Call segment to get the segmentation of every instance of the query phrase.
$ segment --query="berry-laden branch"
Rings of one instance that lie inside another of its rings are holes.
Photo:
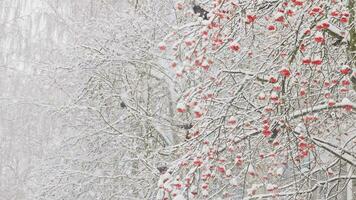
[[[213,198],[217,197],[242,199],[258,197],[267,192],[271,196],[293,196],[297,198],[306,198],[311,193],[316,193],[319,186],[314,186],[313,177],[306,177],[302,170],[309,170],[326,168],[327,164],[322,161],[321,151],[331,156],[330,162],[337,160],[353,164],[353,160],[347,157],[354,152],[349,146],[337,151],[330,144],[330,136],[335,130],[341,135],[352,128],[347,126],[353,119],[355,104],[350,96],[352,66],[345,45],[335,46],[335,40],[341,39],[351,43],[347,35],[351,26],[352,12],[348,10],[346,2],[328,1],[273,1],[265,3],[250,1],[227,1],[215,0],[203,5],[209,13],[195,6],[193,14],[181,4],[179,12],[188,16],[175,32],[164,39],[164,43],[170,50],[161,50],[162,54],[172,60],[171,69],[182,91],[181,96],[177,102],[177,119],[185,119],[194,125],[187,131],[188,140],[169,148],[180,158],[171,163],[171,174],[173,178],[159,186],[163,193],[163,199],[177,196],[187,198]],[[319,170],[309,176],[322,176],[320,182],[326,183],[329,179]],[[279,186],[283,182],[301,190],[296,192]],[[335,128],[341,126],[349,129],[342,130]],[[349,139],[340,136],[341,142]],[[322,126],[327,121],[331,126]],[[179,187],[173,185],[180,182]]]

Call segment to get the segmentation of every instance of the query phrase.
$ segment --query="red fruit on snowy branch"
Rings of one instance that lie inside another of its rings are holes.
[[[278,95],[274,92],[270,95],[270,99],[273,101],[277,101],[279,99]]]
[[[194,165],[199,167],[200,166],[201,166],[203,162],[200,158],[196,158],[193,162]]]
[[[266,95],[264,93],[260,93],[258,97],[259,100],[265,100],[266,99]]]
[[[248,170],[249,171],[247,171],[249,175],[254,176],[258,175],[257,174],[254,169],[252,165],[249,165]]]
[[[324,87],[329,87],[331,85],[329,81],[325,81],[324,83]]]
[[[203,183],[201,187],[202,189],[207,190],[208,188],[208,184],[207,183]]]
[[[177,112],[182,113],[186,112],[186,105],[183,103],[181,102],[177,104]]]
[[[178,65],[177,64],[176,62],[172,62],[171,65],[172,68],[174,68]]]
[[[300,140],[298,146],[300,150],[303,150],[307,148],[308,146],[308,145],[304,140]]]
[[[316,26],[316,28],[319,32],[320,31],[328,29],[330,25],[328,22],[323,22],[319,24]]]
[[[340,93],[348,93],[349,91],[349,89],[345,87],[343,87],[339,89]]]
[[[214,92],[210,90],[208,91],[207,91],[203,97],[204,101],[205,100],[213,99],[214,97]]]
[[[340,12],[333,10],[335,11],[333,11],[329,14],[334,17],[336,17],[340,15]]]
[[[263,125],[263,130],[269,130],[270,126],[267,122],[266,124]]]
[[[276,78],[272,76],[270,76],[269,81],[271,83],[276,83],[278,81],[277,78]]]
[[[299,94],[301,96],[305,96],[306,93],[305,88],[301,88]]]
[[[342,66],[341,70],[340,68],[340,73],[344,75],[349,75],[347,74],[351,73],[351,68],[350,68],[347,66]]]
[[[184,72],[185,72],[183,68],[178,68],[180,69],[176,69],[176,74],[177,78],[178,78],[182,77]]]
[[[194,40],[188,39],[187,39],[183,42],[185,42],[185,45],[189,47],[193,45],[194,44]]]
[[[251,23],[256,22],[254,21],[258,18],[254,15],[248,15],[246,16],[247,20],[246,19],[247,23]]]
[[[343,11],[342,16],[346,17],[350,17],[350,13],[348,12],[344,12]]]
[[[351,105],[344,105],[344,109],[348,112],[351,112],[353,110],[353,106]]]
[[[227,122],[229,126],[235,126],[237,123],[237,121],[235,117],[233,116],[231,116],[228,120]]]
[[[163,42],[161,42],[158,44],[159,50],[164,51],[166,50],[166,44]]]
[[[208,38],[209,32],[206,30],[205,30],[201,32],[201,36],[205,39]]]
[[[295,6],[303,6],[304,2],[303,0],[292,0],[292,2],[293,2]]]
[[[203,114],[201,108],[198,106],[196,106],[193,111],[194,113],[194,117],[197,118],[201,118]]]
[[[260,159],[264,159],[265,158],[265,154],[264,153],[260,153],[259,156]]]
[[[329,98],[333,96],[332,95],[330,92],[326,92],[324,95],[325,98]]]
[[[309,151],[307,150],[303,150],[299,152],[299,156],[300,158],[304,158],[308,156],[309,155]]]
[[[316,59],[311,62],[313,65],[321,65],[322,64],[322,60],[320,59]]]
[[[223,166],[217,166],[216,170],[221,173],[224,174],[225,174],[225,167]]]
[[[275,18],[275,21],[278,22],[282,23],[286,20],[285,19],[282,13],[278,13]]]
[[[310,35],[311,34],[311,30],[310,29],[306,29],[308,30],[305,30],[303,34],[306,35]]]
[[[311,59],[309,58],[303,58],[302,63],[302,64],[307,65],[311,64]]]
[[[273,108],[269,106],[267,106],[264,108],[264,112],[269,113],[273,111]]]
[[[353,106],[351,101],[349,99],[345,98],[344,98],[341,103],[345,105],[343,107],[346,111],[351,112],[353,110]]]
[[[345,80],[345,79],[341,81],[341,85],[344,86],[348,86],[352,83],[348,80]]]
[[[285,67],[281,68],[279,71],[280,75],[282,75],[282,76],[287,78],[288,77],[292,74],[291,73],[289,69]]]
[[[322,8],[318,6],[317,6],[313,8],[312,9],[309,14],[313,16],[317,14],[321,14],[322,12]]]
[[[276,26],[274,25],[268,25],[267,28],[269,31],[275,31],[276,30]]]
[[[329,99],[328,101],[328,105],[329,107],[333,107],[336,103],[333,99]]]
[[[264,129],[262,132],[262,134],[266,137],[267,137],[271,136],[272,132],[268,129]]]
[[[278,186],[273,184],[267,184],[266,189],[269,193],[270,192],[274,191],[278,189]]]
[[[349,19],[348,17],[341,17],[340,20],[341,23],[348,23]]]
[[[332,82],[334,85],[338,85],[339,84],[339,80],[337,79],[333,79]]]
[[[319,32],[315,35],[314,40],[315,42],[320,43],[321,43],[321,44],[325,42],[324,36],[323,36],[321,32]]]
[[[286,14],[290,17],[294,15],[294,11],[292,9],[288,9],[286,12]]]
[[[238,52],[240,49],[240,45],[236,42],[232,42],[229,47],[230,50],[234,52]]]
[[[182,188],[183,186],[182,182],[178,181],[174,183],[173,182],[173,186],[177,189],[178,189],[178,190]]]

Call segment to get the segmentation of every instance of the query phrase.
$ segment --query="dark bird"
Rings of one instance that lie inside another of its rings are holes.
[[[285,128],[285,125],[278,122],[277,122],[272,125],[272,129],[271,130],[272,134],[269,139],[268,141],[269,143],[273,143],[275,139],[278,135],[280,133],[281,129]]]
[[[166,173],[168,169],[168,167],[166,166],[160,166],[162,167],[157,167],[158,171],[162,174]]]
[[[199,14],[199,17],[204,18],[202,19],[207,20],[209,19],[207,15],[208,15],[209,12],[205,10],[201,7],[198,5],[194,5],[193,8],[193,10],[195,14]]]
[[[193,124],[191,123],[186,124],[180,125],[177,127],[182,128],[186,130],[188,130],[192,128],[193,126]]]
[[[120,105],[121,108],[126,108],[127,107],[125,103],[123,102],[121,102]]]

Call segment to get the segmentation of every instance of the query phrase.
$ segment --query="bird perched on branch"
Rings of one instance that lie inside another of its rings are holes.
[[[207,20],[209,19],[208,17],[208,13],[210,13],[201,7],[202,6],[196,5],[193,3],[193,10],[195,14],[199,14],[199,17],[204,18],[202,19]]]
[[[125,103],[123,102],[121,102],[120,105],[121,108],[126,108],[127,107]]]

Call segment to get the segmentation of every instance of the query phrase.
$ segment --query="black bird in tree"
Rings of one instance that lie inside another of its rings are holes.
[[[121,108],[126,108],[127,107],[125,103],[123,102],[121,102],[120,105]]]
[[[193,4],[193,10],[195,14],[199,14],[199,17],[204,18],[202,19],[207,20],[209,19],[208,17],[208,13],[210,13],[201,7],[201,6]]]
[[[168,168],[167,166],[159,166],[161,167],[157,167],[157,168],[161,175],[162,174],[163,174],[167,172]]]

